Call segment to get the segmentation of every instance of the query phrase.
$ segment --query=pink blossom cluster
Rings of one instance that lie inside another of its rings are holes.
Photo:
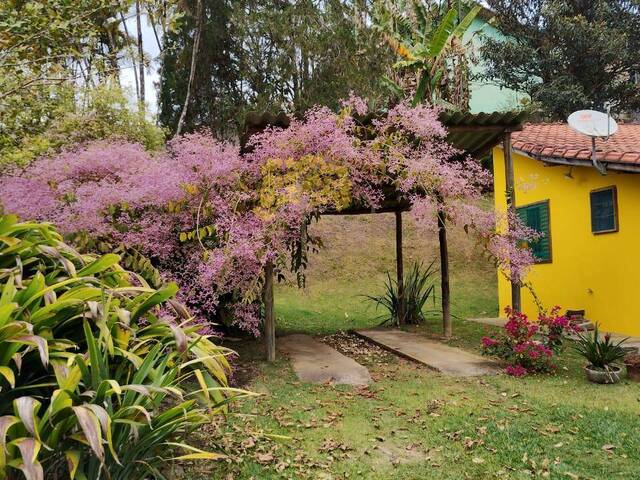
[[[377,209],[392,194],[409,202],[418,226],[436,232],[438,211],[449,221],[474,231],[500,267],[520,279],[534,259],[521,242],[534,235],[516,219],[510,219],[514,227],[504,234],[496,228],[497,215],[476,205],[491,182],[490,174],[474,161],[467,159],[446,142],[446,129],[438,120],[438,110],[424,105],[414,107],[401,103],[366,125],[360,123],[368,114],[366,101],[352,94],[339,114],[322,107],[313,108],[301,119],[293,119],[287,129],[271,128],[251,138],[249,154],[241,155],[238,146],[199,132],[171,139],[164,152],[151,154],[138,145],[114,142],[82,145],[51,157],[41,158],[23,172],[0,176],[0,203],[6,211],[19,214],[23,218],[55,222],[65,234],[85,233],[99,241],[136,249],[148,257],[167,279],[175,280],[182,287],[180,296],[203,321],[226,321],[258,335],[260,274],[269,260],[284,266],[311,215],[335,208],[334,204],[313,202],[308,194],[288,196],[285,188],[274,193],[284,200],[267,212],[258,205],[264,184],[263,169],[268,165],[281,165],[283,176],[310,155],[347,173],[352,204]]]
[[[528,373],[527,369],[520,365],[508,365],[505,369],[505,373],[508,375],[515,377],[522,377],[527,375]]]
[[[508,317],[502,333],[495,337],[482,337],[482,343],[483,353],[501,357],[509,363],[505,370],[507,374],[514,376],[523,376],[529,373],[549,372],[555,368],[552,360],[553,354],[561,351],[563,335],[571,331],[571,327],[565,317],[558,315],[561,307],[554,307],[550,313],[541,313],[538,318],[538,323],[530,322],[527,315],[507,307],[505,311]]]

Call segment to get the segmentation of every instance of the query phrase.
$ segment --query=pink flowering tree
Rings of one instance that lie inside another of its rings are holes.
[[[280,278],[292,270],[299,275],[306,263],[304,255],[310,243],[305,226],[324,212],[339,212],[356,206],[376,210],[392,197],[409,205],[418,226],[428,231],[437,231],[439,215],[473,232],[499,266],[520,279],[533,259],[521,241],[534,235],[522,225],[504,235],[497,227],[497,215],[476,205],[491,178],[476,162],[463,159],[445,140],[446,130],[438,120],[438,111],[427,106],[396,105],[385,116],[371,118],[364,101],[352,95],[338,114],[321,107],[310,110],[303,119],[292,121],[288,129],[271,128],[251,139],[251,153],[242,156],[237,146],[200,133],[176,137],[162,153],[151,154],[138,145],[125,143],[94,143],[39,160],[22,173],[0,177],[0,202],[6,211],[18,214],[25,219],[53,221],[80,249],[116,249],[132,260],[131,267],[144,266],[157,281],[172,279],[180,284],[182,298],[203,321],[220,321],[259,334],[260,293],[264,282],[264,266],[273,263]]]

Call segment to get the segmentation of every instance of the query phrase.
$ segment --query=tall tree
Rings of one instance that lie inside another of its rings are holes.
[[[236,107],[240,102],[237,61],[237,50],[239,41],[234,35],[230,18],[232,13],[231,2],[227,0],[188,0],[184,2],[185,14],[177,28],[168,32],[164,38],[164,47],[161,62],[161,86],[159,94],[159,118],[161,123],[172,131],[176,132],[183,110],[185,113],[180,130],[189,131],[204,127],[225,136],[230,135],[229,123],[236,113]],[[195,38],[199,39],[199,48],[194,49]],[[201,1],[201,15],[198,14],[198,5]],[[191,62],[195,50],[195,62]]]
[[[203,13],[202,4],[202,0],[197,0],[196,11],[196,27],[194,39],[192,47],[191,57],[191,61],[187,86],[184,103],[182,109],[176,129],[176,135],[180,135],[186,116],[191,96],[192,86],[194,81],[195,75],[200,42],[202,34]]]
[[[636,0],[487,0],[496,15],[498,28],[508,37],[506,41],[486,38],[481,52],[488,64],[486,76],[505,87],[527,92],[535,102],[539,103],[544,114],[553,119],[563,119],[574,110],[590,107],[602,110],[608,101],[619,111],[632,111],[640,108],[640,85],[632,80],[640,69],[640,3]]]
[[[389,62],[391,53],[379,51],[380,35],[371,28],[371,0],[239,0],[232,2],[221,0],[203,0],[204,8],[202,43],[197,62],[197,70],[184,126],[186,131],[205,126],[210,128],[220,135],[234,135],[247,110],[285,110],[291,113],[300,113],[316,103],[337,108],[340,99],[348,96],[351,89],[375,100],[385,92],[379,79]],[[193,15],[189,15],[178,33],[169,35],[162,76],[160,99],[161,122],[174,131],[186,94],[189,72],[188,61],[196,31]]]
[[[139,69],[138,73],[139,77],[139,100],[141,108],[145,109],[145,67],[144,50],[142,28],[142,18],[141,20],[142,12],[140,2],[140,0],[135,0],[136,29],[137,33],[138,64]]]

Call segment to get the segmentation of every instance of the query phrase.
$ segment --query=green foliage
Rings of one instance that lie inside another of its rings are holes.
[[[3,50],[0,59],[0,158],[12,148],[32,148],[36,151],[46,150],[46,145],[39,145],[45,140],[37,138],[21,146],[22,139],[42,133],[52,119],[57,118],[60,109],[68,109],[74,98],[73,86],[82,82],[89,84],[97,80],[106,79],[118,71],[118,54],[126,42],[116,20],[119,12],[127,10],[127,2],[122,3],[111,0],[83,0],[75,1],[59,0],[35,1],[7,0],[0,3],[0,44]]]
[[[118,255],[108,254],[98,257],[80,254],[61,241],[60,235],[48,224],[18,223],[14,216],[2,216],[0,220],[0,478],[13,478],[19,469],[27,479],[60,478],[93,479],[133,479],[164,478],[160,468],[170,458],[181,460],[220,458],[218,454],[203,451],[181,442],[192,430],[224,411],[233,394],[244,394],[227,387],[228,351],[215,345],[194,326],[188,311],[174,299],[177,289],[172,283],[159,289],[150,288],[143,278],[120,267]]]
[[[486,78],[508,88],[526,92],[539,106],[547,118],[564,120],[573,111],[586,108],[604,109],[605,103],[610,102],[616,110],[626,112],[640,109],[640,89],[634,79],[640,67],[640,8],[637,1],[619,0],[598,0],[577,2],[569,0],[488,0],[489,5],[496,15],[497,25],[508,41],[486,38],[481,52],[488,65]]]
[[[380,80],[392,58],[390,52],[380,51],[380,36],[370,25],[371,9],[370,2],[339,0],[304,1],[258,0],[203,0],[203,31],[198,56],[193,88],[185,123],[186,132],[205,126],[221,136],[235,136],[246,112],[252,110],[286,111],[300,113],[315,105],[324,105],[337,110],[339,99],[347,98],[352,90],[373,101],[384,101],[387,93]],[[189,0],[187,12],[178,30],[166,36],[161,75],[161,89],[159,97],[160,123],[174,132],[185,99],[196,21],[194,17],[196,0]]]
[[[616,343],[611,340],[611,336],[607,334],[601,339],[598,326],[596,323],[593,333],[588,332],[585,334],[578,334],[579,339],[576,342],[574,347],[578,353],[588,361],[590,365],[598,369],[608,370],[610,366],[621,362],[624,357],[628,353],[628,349],[621,345],[628,339],[624,339]]]
[[[469,105],[469,68],[467,54],[467,45],[462,43],[462,38],[482,8],[477,5],[469,5],[461,0],[443,5],[433,2],[425,3],[413,0],[387,0],[378,2],[375,14],[375,25],[383,33],[385,40],[399,59],[394,65],[400,76],[399,83],[385,77],[386,84],[396,96],[401,91],[413,90],[413,105],[424,102],[463,110],[467,110]]]
[[[35,130],[30,134],[23,134],[24,130],[0,137],[0,168],[4,165],[25,165],[39,156],[56,152],[63,148],[94,140],[107,139],[119,139],[142,144],[147,150],[158,150],[164,145],[164,132],[145,117],[144,112],[131,110],[125,92],[113,83],[106,83],[92,88],[86,88],[78,94],[84,100],[79,104],[73,97],[73,90],[69,87],[60,89],[66,99],[53,107],[53,112],[49,112],[51,118],[41,130]]]
[[[437,271],[434,267],[434,261],[424,270],[422,264],[414,263],[409,273],[403,279],[403,294],[401,298],[398,291],[397,280],[392,279],[387,271],[387,280],[384,293],[377,296],[364,296],[375,304],[376,308],[381,307],[387,311],[383,323],[391,322],[395,325],[410,324],[418,324],[424,322],[424,309],[427,302],[430,298],[435,302],[434,282]],[[404,317],[400,319],[401,307],[404,312]]]
[[[121,244],[115,244],[109,241],[105,238],[96,239],[92,237],[85,232],[78,232],[67,236],[67,240],[77,248],[80,252],[93,252],[101,254],[114,253],[120,255],[120,265],[127,270],[134,272],[139,275],[153,288],[159,288],[163,283],[162,275],[158,269],[153,266],[151,260],[134,248],[128,248]]]

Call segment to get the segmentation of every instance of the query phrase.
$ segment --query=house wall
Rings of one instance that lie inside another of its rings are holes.
[[[564,309],[584,309],[586,318],[599,323],[604,330],[630,335],[640,336],[640,175],[610,172],[604,177],[592,167],[574,167],[571,172],[573,179],[566,178],[569,166],[544,166],[541,162],[514,152],[514,166],[516,189],[516,203],[517,207],[549,199],[551,250],[551,263],[535,264],[527,277],[546,309],[558,304]],[[590,191],[612,185],[617,186],[618,223],[619,231],[614,233],[595,234],[591,233]],[[501,211],[506,211],[504,160],[502,148],[496,148],[493,153],[495,200],[496,207]],[[502,313],[511,300],[510,283],[499,273],[499,304]],[[532,318],[537,318],[537,309],[530,292],[522,288],[522,310]]]
[[[495,84],[485,80],[474,80],[470,83],[470,109],[471,113],[506,111],[520,108],[528,96],[510,89],[502,88]],[[483,36],[494,39],[507,40],[505,36],[497,29],[486,21],[484,17],[481,15],[476,17],[463,37],[463,43],[471,45],[471,72],[473,76],[484,73],[486,67],[480,56],[480,48],[483,42]]]

